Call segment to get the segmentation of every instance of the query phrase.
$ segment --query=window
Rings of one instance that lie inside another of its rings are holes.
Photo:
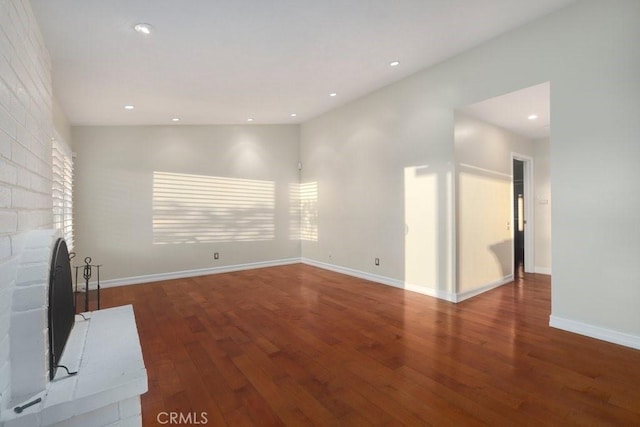
[[[68,146],[58,138],[53,141],[52,148],[52,189],[53,211],[53,228],[62,230],[62,235],[66,241],[69,252],[73,250],[74,243],[73,238],[72,199],[73,177],[73,167],[72,152]]]

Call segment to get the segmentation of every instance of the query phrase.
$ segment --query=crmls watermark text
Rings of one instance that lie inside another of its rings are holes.
[[[208,423],[208,416],[207,412],[190,412],[186,413],[180,412],[159,412],[156,417],[157,422],[162,425],[204,425]]]

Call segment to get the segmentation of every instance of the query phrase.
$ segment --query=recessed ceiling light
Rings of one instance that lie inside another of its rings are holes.
[[[254,118],[248,118],[247,121],[249,122],[253,122],[254,120]]]
[[[291,115],[291,117],[295,117],[298,115],[295,113],[291,113],[290,117]]]
[[[329,93],[331,94],[328,96],[333,97],[337,96],[337,93]]]
[[[393,61],[388,64],[392,67],[398,66],[399,65],[399,61]]]
[[[135,107],[132,105],[126,105],[125,104],[124,109],[129,110],[133,110]]]
[[[529,121],[530,120],[534,120],[538,119],[538,116],[536,114],[532,114],[528,116]]]
[[[178,117],[170,119],[174,122],[179,122],[180,120],[180,118],[176,118]]]
[[[149,24],[143,23],[139,23],[134,26],[134,30],[139,33],[145,35],[150,35],[153,27]]]

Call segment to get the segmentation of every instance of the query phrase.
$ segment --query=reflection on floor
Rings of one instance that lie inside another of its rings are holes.
[[[103,290],[103,306],[133,303],[149,378],[149,392],[142,396],[144,425],[157,425],[161,413],[206,414],[209,425],[482,425],[640,425],[640,352],[549,327],[550,301],[550,276],[533,274],[456,305],[421,295],[300,264],[107,289]]]

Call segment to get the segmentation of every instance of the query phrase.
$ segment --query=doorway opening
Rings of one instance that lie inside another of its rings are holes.
[[[513,219],[514,265],[514,279],[521,278],[524,276],[525,259],[524,260],[525,250],[525,243],[524,228],[526,224],[524,217],[524,164],[521,160],[513,159]]]
[[[514,280],[523,279],[525,273],[534,272],[535,268],[533,264],[533,253],[534,252],[532,226],[533,228],[533,206],[532,201],[533,189],[532,185],[533,179],[532,173],[533,167],[533,159],[527,156],[512,153],[512,224],[513,252],[513,272]]]
[[[454,149],[456,184],[455,190],[456,206],[456,291],[460,299],[514,281],[521,282],[525,274],[534,273],[550,274],[550,152],[550,83],[547,82],[457,108],[455,112]]]

